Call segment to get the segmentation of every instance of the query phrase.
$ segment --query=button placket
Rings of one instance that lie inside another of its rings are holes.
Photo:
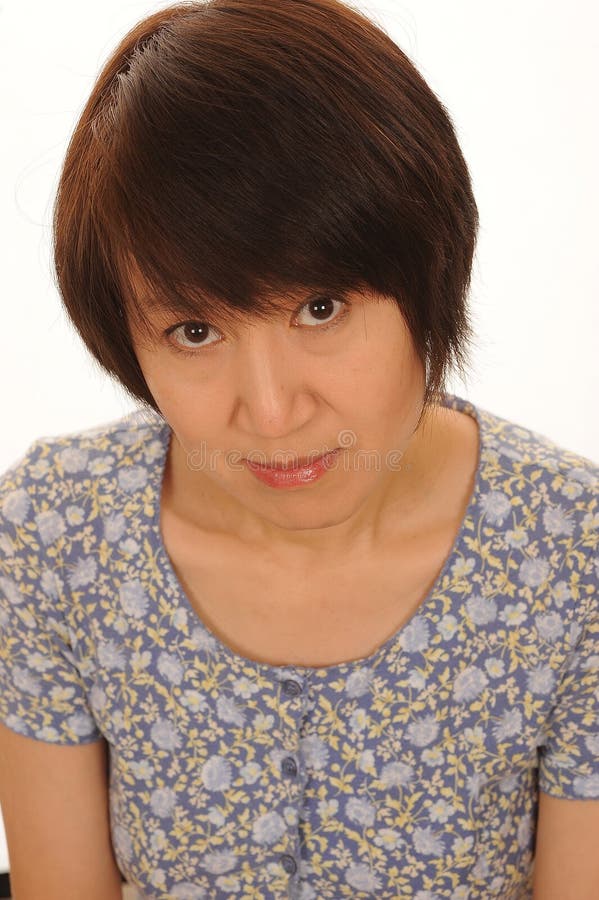
[[[300,697],[304,691],[304,685],[299,681],[292,677],[281,678],[280,685],[281,694],[288,698],[292,699]],[[298,778],[299,772],[299,764],[293,756],[284,756],[280,763],[282,773],[290,778]],[[295,857],[289,853],[280,854],[279,860],[286,873],[290,876],[294,876],[298,870],[298,864]],[[298,721],[297,728],[301,733],[301,723]],[[304,714],[300,711],[297,711],[300,718]],[[304,704],[301,704],[303,709]],[[298,737],[297,732],[295,737]],[[299,787],[301,791],[301,785]]]

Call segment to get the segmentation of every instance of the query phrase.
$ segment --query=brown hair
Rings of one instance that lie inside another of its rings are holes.
[[[429,368],[424,408],[438,400],[454,365],[464,375],[472,333],[466,304],[479,222],[470,177],[448,112],[401,49],[360,11],[339,0],[209,0],[178,3],[142,19],[122,40],[103,67],[74,130],[63,165],[54,208],[53,247],[57,286],[66,311],[92,356],[135,399],[158,411],[131,345],[130,315],[143,324],[147,298],[138,299],[130,277],[133,267],[143,276],[153,303],[188,318],[206,312],[210,324],[239,322],[280,312],[286,292],[305,288],[338,294],[364,287],[394,299],[402,312],[420,359]]]

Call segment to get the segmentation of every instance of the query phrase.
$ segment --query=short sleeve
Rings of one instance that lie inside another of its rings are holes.
[[[599,555],[592,562],[586,584],[588,593],[579,638],[569,657],[567,665],[556,694],[556,699],[546,725],[544,742],[539,748],[538,786],[544,792],[558,798],[599,799],[599,601],[597,587],[599,579]]]
[[[53,478],[50,469],[40,463],[44,448],[36,441],[20,460],[0,477],[0,720],[13,731],[38,740],[61,745],[74,745],[92,742],[102,737],[88,705],[85,683],[78,669],[69,639],[69,632],[57,589],[56,562],[46,556],[39,528],[40,516],[48,523],[47,500],[42,507],[37,496],[40,480]],[[38,477],[29,477],[32,470]]]

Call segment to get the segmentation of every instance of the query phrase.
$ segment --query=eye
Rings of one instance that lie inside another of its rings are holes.
[[[308,311],[310,317],[314,316],[318,317],[315,322],[314,319],[308,323],[310,327],[315,324],[323,326],[318,330],[325,330],[329,327],[334,327],[344,318],[348,311],[348,302],[329,295],[323,295],[310,300],[301,307],[300,311],[304,309]],[[323,321],[334,312],[334,304],[338,304],[342,307],[346,308],[341,314],[336,316],[331,322]]]
[[[208,323],[196,321],[190,321],[172,326],[165,332],[167,336],[176,335],[180,332],[180,338],[173,338],[172,342],[175,350],[185,355],[195,355],[194,349],[190,351],[185,348],[200,348],[210,346],[215,342],[207,342],[205,338],[213,328]],[[188,342],[182,344],[180,341]]]
[[[211,331],[219,332],[207,322],[199,321],[190,321],[173,325],[164,332],[167,337],[171,338],[169,342],[176,352],[184,356],[197,356],[199,351],[219,343],[219,341],[211,341],[205,340]],[[320,332],[335,327],[343,321],[348,313],[350,304],[346,301],[329,295],[323,295],[311,299],[300,307],[299,313],[306,309],[311,320],[311,324],[300,323],[300,327],[306,327],[310,330]],[[335,304],[340,308],[345,307],[342,313],[335,315],[331,322],[330,318],[335,311]]]

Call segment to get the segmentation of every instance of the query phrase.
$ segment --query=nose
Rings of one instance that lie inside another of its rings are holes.
[[[236,411],[239,427],[257,437],[276,439],[302,430],[303,424],[311,418],[314,408],[314,398],[310,391],[301,362],[276,328],[255,329],[240,348],[236,373],[237,396]]]

